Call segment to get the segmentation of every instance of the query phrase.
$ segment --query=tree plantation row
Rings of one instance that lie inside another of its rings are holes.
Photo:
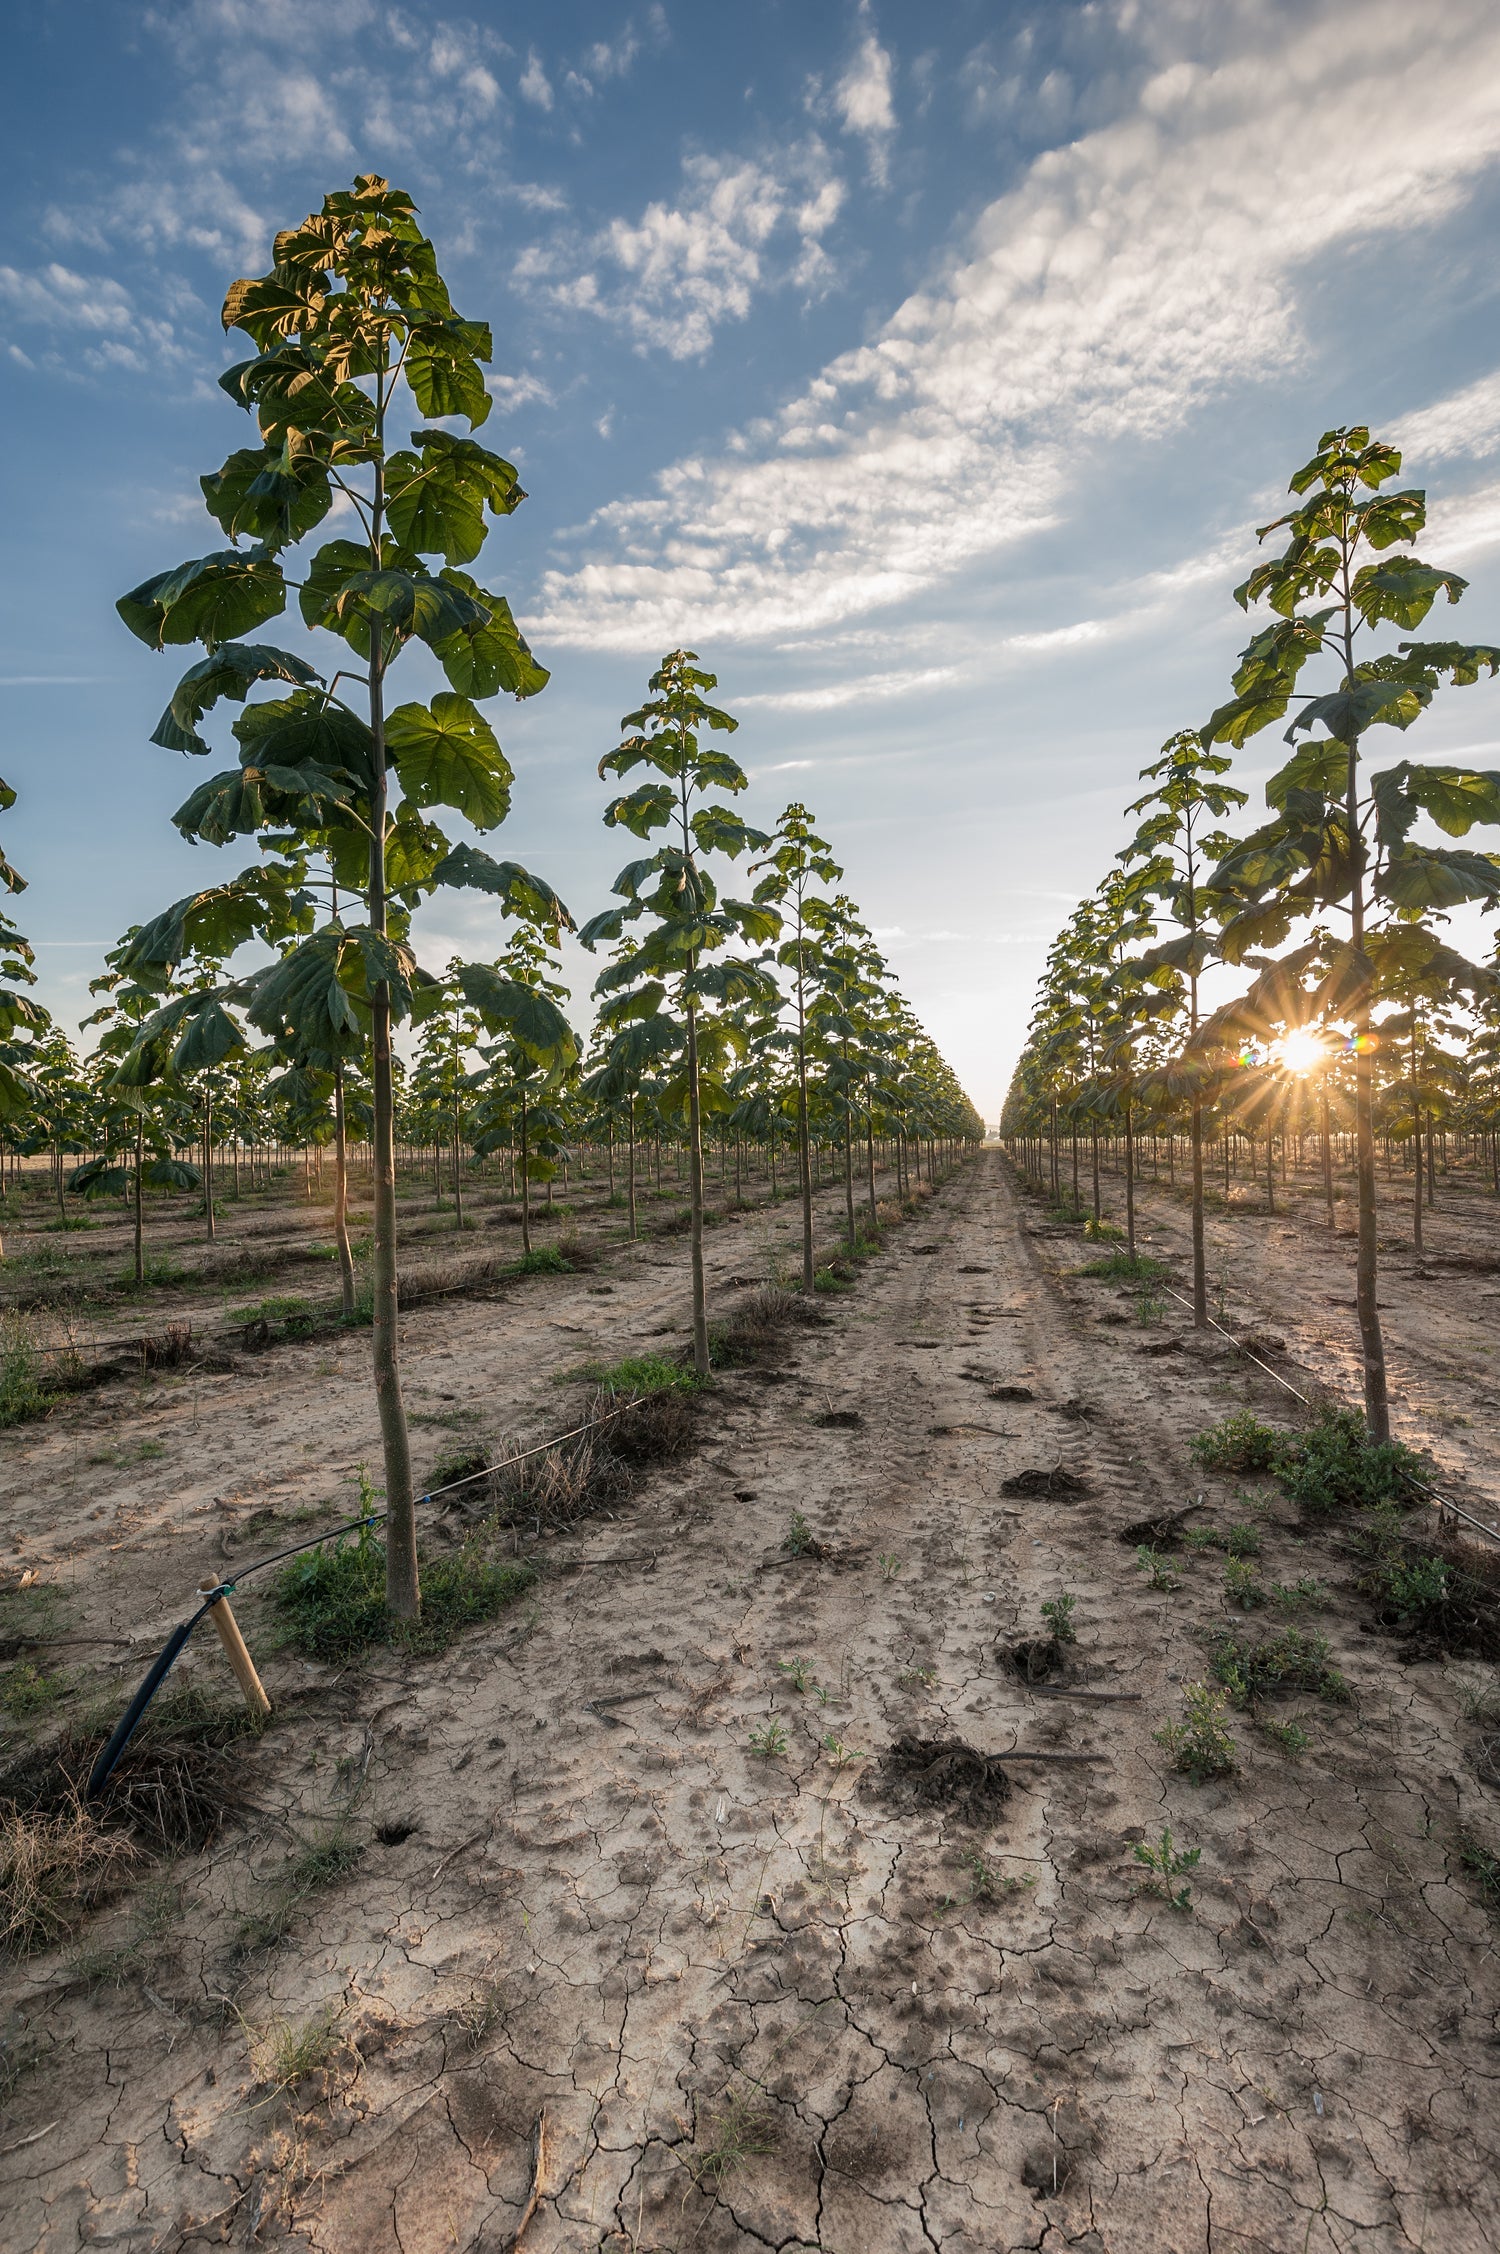
[[[705,1147],[792,1146],[803,1203],[803,1283],[811,1288],[813,1146],[837,1148],[852,1239],[858,1170],[872,1198],[875,1139],[895,1139],[899,1153],[981,1135],[979,1119],[901,998],[805,808],[793,804],[765,831],[736,811],[748,777],[723,743],[736,726],[691,650],[667,655],[598,771],[614,788],[602,818],[643,845],[616,880],[613,905],[581,926],[542,876],[445,834],[436,813],[451,809],[482,835],[506,820],[513,774],[481,703],[537,695],[548,682],[504,599],[472,575],[490,528],[525,499],[513,465],[469,435],[488,419],[489,327],[456,314],[410,197],[370,175],[276,238],[272,271],[229,288],[222,320],[254,347],[219,380],[258,435],[199,482],[226,546],[150,577],[117,604],[128,629],[153,650],[200,644],[151,740],[190,757],[208,757],[207,715],[231,702],[236,763],[197,785],[171,818],[187,840],[253,846],[257,857],[225,882],[194,892],[127,934],[95,982],[97,1049],[85,1065],[23,988],[32,978],[25,939],[7,922],[1,1091],[10,1150],[49,1153],[60,1192],[131,1198],[139,1237],[147,1191],[201,1190],[211,1226],[214,1174],[252,1145],[329,1146],[346,1307],[354,1289],[347,1214],[349,1146],[367,1142],[371,1200],[368,1293],[386,1485],[386,1601],[405,1620],[419,1613],[413,1474],[397,1352],[397,1140],[446,1151],[455,1192],[472,1164],[512,1167],[522,1187],[551,1180],[580,1140],[623,1150],[628,1199],[641,1139],[680,1145],[689,1178],[694,1370],[710,1369],[703,1253]],[[510,935],[492,959],[424,969],[411,944],[412,912],[448,887],[485,895]],[[562,1007],[559,943],[571,930],[602,958],[594,1033],[585,1055]],[[333,637],[323,661],[253,637],[294,600],[308,633]],[[423,646],[447,683],[427,700],[397,701],[397,666]],[[743,898],[722,892],[714,867],[744,864]],[[333,512],[348,530],[312,549],[308,537]],[[246,975],[229,967],[251,942],[270,958]],[[404,1070],[392,1031],[405,1026],[414,1050]]]
[[[1287,546],[1234,590],[1242,609],[1265,602],[1273,617],[1243,651],[1228,700],[1199,727],[1175,734],[1141,773],[1150,788],[1127,809],[1139,825],[1096,892],[1079,904],[1050,950],[1027,1040],[1005,1104],[1001,1131],[1060,1203],[1066,1165],[1079,1203],[1078,1139],[1089,1145],[1094,1222],[1100,1218],[1100,1138],[1118,1144],[1132,1260],[1138,1140],[1145,1131],[1173,1166],[1180,1137],[1191,1196],[1195,1322],[1208,1322],[1203,1216],[1216,1157],[1228,1171],[1256,1140],[1268,1199],[1274,1205],[1277,1163],[1313,1139],[1330,1226],[1341,1172],[1351,1170],[1357,1211],[1356,1295],[1368,1428],[1378,1442],[1390,1437],[1385,1362],[1377,1298],[1377,1161],[1379,1140],[1409,1148],[1415,1242],[1420,1252],[1422,1199],[1435,1191],[1434,1137],[1459,1137],[1463,1154],[1500,1185],[1500,954],[1477,964],[1443,936],[1454,908],[1500,903],[1500,855],[1428,841],[1421,826],[1452,839],[1500,823],[1500,773],[1400,758],[1384,729],[1406,734],[1446,686],[1470,686],[1500,669],[1500,647],[1412,637],[1440,599],[1456,605],[1467,582],[1408,553],[1425,528],[1425,494],[1393,486],[1402,456],[1360,426],[1329,431],[1289,485],[1297,505],[1258,535],[1287,534]],[[1287,715],[1290,756],[1264,786],[1270,819],[1243,837],[1224,827],[1249,801],[1231,780],[1233,751]],[[1253,971],[1250,984],[1208,1011],[1199,1005],[1206,975]]]

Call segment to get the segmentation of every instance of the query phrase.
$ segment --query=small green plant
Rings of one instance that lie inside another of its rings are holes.
[[[565,1375],[583,1377],[611,1395],[644,1396],[665,1392],[694,1392],[700,1390],[704,1382],[692,1369],[665,1355],[648,1353],[623,1359],[613,1364],[591,1363]]]
[[[1146,1289],[1137,1294],[1135,1302],[1136,1321],[1142,1327],[1147,1327],[1161,1319],[1166,1312],[1167,1302],[1161,1294]]]
[[[1255,1565],[1247,1560],[1231,1557],[1226,1564],[1224,1579],[1225,1595],[1229,1602],[1247,1613],[1265,1602],[1266,1590],[1262,1577]]]
[[[58,1359],[41,1353],[32,1323],[17,1309],[0,1314],[0,1429],[45,1415],[55,1401],[48,1364]]]
[[[788,1742],[785,1732],[777,1721],[771,1720],[762,1726],[751,1730],[749,1740],[749,1749],[752,1754],[764,1758],[778,1758],[786,1752]]]
[[[1234,1412],[1199,1435],[1191,1443],[1191,1452],[1203,1469],[1216,1475],[1277,1470],[1282,1462],[1288,1436],[1261,1422],[1248,1410]]]
[[[328,2007],[300,2027],[280,2016],[262,2028],[249,2031],[251,2064],[256,2086],[265,2093],[260,2103],[269,2104],[332,2064],[345,2045],[337,2030],[338,2010]]]
[[[805,1694],[813,1680],[809,1662],[800,1658],[776,1661],[777,1669],[786,1676],[791,1687],[800,1694]]]
[[[818,1545],[806,1518],[800,1510],[794,1510],[790,1517],[787,1532],[783,1538],[781,1547],[784,1552],[793,1556],[816,1555]]]
[[[25,1720],[46,1712],[69,1695],[73,1687],[70,1677],[62,1670],[50,1672],[31,1662],[21,1662],[0,1675],[0,1706],[15,1720]]]
[[[1311,1741],[1308,1732],[1300,1720],[1295,1717],[1281,1720],[1257,1716],[1257,1726],[1261,1733],[1280,1749],[1287,1758],[1296,1759],[1306,1752]]]
[[[1036,1887],[1036,1875],[1014,1876],[1002,1874],[990,1865],[980,1850],[976,1849],[962,1858],[970,1874],[970,1901],[995,1903]]]
[[[1384,1503],[1409,1504],[1421,1491],[1423,1460],[1401,1442],[1373,1442],[1363,1418],[1352,1409],[1327,1412],[1317,1424],[1291,1444],[1275,1467],[1286,1494],[1308,1511],[1329,1513],[1337,1510],[1368,1508]]]
[[[1136,1550],[1137,1569],[1147,1575],[1147,1586],[1154,1590],[1174,1591],[1180,1588],[1180,1579],[1172,1569],[1169,1559],[1149,1545],[1139,1545]]]
[[[1315,1575],[1302,1575],[1292,1584],[1282,1584],[1274,1581],[1266,1584],[1266,1598],[1271,1607],[1284,1616],[1291,1615],[1322,1603],[1326,1595],[1323,1585]]]
[[[1257,1558],[1261,1553],[1261,1537],[1258,1528],[1244,1522],[1237,1522],[1229,1526],[1223,1537],[1223,1547],[1231,1558],[1239,1560]]]
[[[706,2123],[706,2141],[687,2162],[694,2182],[718,2192],[748,2158],[773,2151],[774,2115],[759,2084],[751,2082],[745,2090],[726,2091]]]
[[[1076,1224],[1083,1222],[1087,1218],[1085,1206],[1076,1201],[1061,1201],[1050,1205],[1045,1210],[1045,1218],[1055,1223]],[[908,1201],[903,1210],[913,1215],[917,1210],[916,1204]]]
[[[853,1291],[857,1279],[846,1263],[840,1262],[816,1269],[813,1281],[814,1291],[818,1293],[837,1294]]]
[[[911,1690],[929,1690],[934,1687],[937,1681],[937,1670],[929,1666],[924,1667],[909,1667],[898,1673],[897,1686],[902,1689]]]
[[[143,1886],[133,1905],[129,1928],[124,1938],[112,1945],[83,1951],[74,1961],[72,1971],[89,1989],[121,1985],[142,1973],[160,1951],[165,1938],[179,1918],[183,1903],[182,1889],[170,1878],[161,1878]]]
[[[1458,1837],[1460,1867],[1476,1881],[1483,1906],[1491,1916],[1500,1919],[1500,1858],[1468,1832],[1461,1832]]]
[[[1329,1646],[1323,1636],[1289,1627],[1255,1642],[1245,1632],[1225,1631],[1214,1640],[1211,1655],[1212,1671],[1238,1705],[1248,1704],[1260,1698],[1290,1691],[1306,1692],[1333,1703],[1346,1703],[1352,1694],[1342,1673],[1329,1664]]]
[[[1179,1886],[1175,1883],[1197,1867],[1201,1857],[1201,1848],[1181,1849],[1174,1846],[1170,1827],[1163,1829],[1159,1842],[1154,1846],[1144,1842],[1135,1842],[1133,1850],[1135,1860],[1146,1873],[1136,1881],[1141,1890],[1158,1895],[1175,1909],[1185,1912],[1191,1908],[1191,1887],[1186,1884]]]
[[[490,1562],[476,1540],[449,1554],[425,1559],[422,1566],[422,1613],[419,1621],[402,1622],[385,1607],[385,1548],[369,1525],[289,1561],[273,1583],[272,1598],[288,1643],[313,1659],[346,1662],[377,1643],[395,1644],[420,1655],[444,1651],[464,1628],[498,1614],[534,1582],[532,1569],[510,1562]],[[360,1506],[367,1511],[374,1497],[362,1468]]]
[[[1217,1530],[1211,1527],[1196,1527],[1183,1530],[1181,1538],[1184,1549],[1194,1556],[1198,1556],[1220,1547],[1220,1538]]]
[[[840,1770],[853,1763],[868,1758],[867,1751],[847,1746],[831,1731],[824,1735],[821,1741],[823,1749],[828,1755],[835,1769]]]
[[[1388,1567],[1383,1577],[1383,1593],[1387,1601],[1405,1620],[1419,1620],[1427,1613],[1441,1609],[1449,1600],[1452,1575],[1448,1563],[1439,1556],[1429,1555],[1401,1561]]]
[[[1183,1686],[1185,1720],[1164,1725],[1153,1733],[1153,1739],[1171,1755],[1175,1769],[1189,1776],[1195,1786],[1210,1778],[1232,1774],[1235,1767],[1235,1741],[1227,1727],[1225,1694],[1202,1681]]]
[[[264,1907],[243,1919],[239,1932],[240,1946],[247,1950],[275,1948],[286,1936],[308,1898],[337,1882],[361,1861],[365,1846],[353,1837],[353,1805],[343,1809],[322,1836],[302,1843],[269,1883]]]
[[[877,1562],[884,1582],[892,1582],[898,1575],[902,1568],[902,1560],[895,1552],[883,1552],[878,1554]]]
[[[1084,1278],[1142,1284],[1154,1283],[1166,1277],[1170,1271],[1165,1263],[1146,1255],[1132,1255],[1127,1252],[1117,1251],[1078,1267],[1075,1273]]]
[[[226,1315],[230,1325],[251,1327],[261,1324],[280,1324],[289,1336],[308,1333],[316,1326],[318,1311],[310,1300],[296,1295],[272,1295],[252,1304],[233,1309]]]
[[[1072,1644],[1076,1642],[1075,1611],[1077,1598],[1071,1593],[1064,1591],[1054,1598],[1043,1602],[1040,1608],[1042,1618],[1047,1623],[1053,1638],[1060,1644]]]
[[[1118,1242],[1124,1238],[1125,1232],[1119,1225],[1102,1216],[1096,1217],[1090,1216],[1085,1225],[1084,1233],[1086,1240],[1094,1242]]]
[[[522,1255],[511,1267],[511,1273],[522,1275],[549,1274],[567,1274],[573,1272],[571,1264],[560,1249],[554,1246],[542,1246]]]

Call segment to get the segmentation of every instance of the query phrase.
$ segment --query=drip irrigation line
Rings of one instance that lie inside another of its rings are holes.
[[[90,1771],[85,1798],[98,1799],[173,1664],[199,1624],[220,1601],[234,1593],[242,1581],[292,1557],[382,1522],[385,1513],[368,1513],[252,1562],[203,1593],[202,1602],[189,1618],[174,1628]],[[565,1433],[426,1491],[414,1499],[414,1508],[562,1446],[643,1405],[655,1396],[643,1393]]]
[[[1233,1348],[1265,1373],[1302,1405],[1311,1409],[1315,1405],[1306,1395],[1212,1317],[1207,1317],[1208,1326],[1226,1339]],[[1492,1540],[1500,1541],[1500,1530],[1477,1519],[1450,1498],[1415,1474],[1408,1474],[1411,1483],[1443,1511],[1449,1512]],[[1163,1282],[1160,1288],[1181,1305],[1191,1307],[1192,1301]]]

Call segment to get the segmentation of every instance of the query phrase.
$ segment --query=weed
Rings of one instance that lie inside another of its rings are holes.
[[[815,1694],[820,1705],[825,1708],[834,1702],[836,1694],[828,1686],[820,1685],[814,1685]]]
[[[823,1750],[827,1752],[835,1769],[840,1770],[854,1762],[869,1758],[867,1751],[846,1746],[833,1732],[827,1732],[821,1740]]]
[[[1273,1608],[1284,1616],[1315,1606],[1324,1600],[1326,1593],[1322,1584],[1314,1575],[1302,1575],[1293,1584],[1267,1583],[1265,1592],[1267,1600]]]
[[[607,1365],[594,1362],[566,1375],[585,1377],[611,1396],[647,1397],[664,1392],[692,1393],[700,1390],[705,1382],[692,1369],[666,1355],[647,1353]]]
[[[1261,1422],[1248,1410],[1234,1412],[1198,1436],[1191,1442],[1191,1451],[1203,1470],[1218,1474],[1278,1470],[1289,1436]]]
[[[878,1554],[877,1562],[880,1570],[882,1579],[888,1583],[894,1581],[901,1570],[903,1561],[895,1552],[883,1552]]]
[[[1034,1888],[1038,1882],[1035,1874],[1017,1877],[1000,1874],[987,1862],[981,1851],[974,1849],[962,1859],[970,1873],[970,1901],[994,1903]]]
[[[1042,1602],[1040,1609],[1043,1620],[1048,1623],[1052,1637],[1060,1644],[1076,1643],[1076,1629],[1074,1621],[1076,1599],[1073,1594],[1063,1591],[1056,1598]]]
[[[707,2142],[694,2153],[688,2165],[695,2183],[718,2191],[747,2158],[771,2152],[775,2148],[770,2134],[775,2119],[758,2084],[750,2083],[746,2091],[727,2092],[707,2124]]]
[[[1246,1613],[1265,1602],[1266,1588],[1258,1569],[1249,1561],[1231,1557],[1226,1565],[1224,1584],[1226,1598]]]
[[[1166,1264],[1149,1256],[1116,1251],[1082,1266],[1075,1271],[1078,1276],[1093,1279],[1149,1284],[1164,1278],[1169,1272]]]
[[[1136,1319],[1139,1326],[1146,1327],[1160,1320],[1166,1311],[1166,1299],[1160,1294],[1146,1289],[1137,1294],[1135,1305]]]
[[[897,1678],[897,1687],[909,1690],[929,1690],[935,1686],[938,1678],[936,1668],[929,1667],[909,1667],[901,1671]]]
[[[811,1670],[808,1661],[798,1658],[789,1660],[777,1660],[776,1665],[778,1670],[786,1676],[792,1688],[800,1694],[806,1693],[812,1682]]]
[[[804,1515],[799,1509],[791,1513],[787,1531],[781,1543],[782,1550],[789,1555],[800,1556],[816,1554],[816,1540]]]
[[[1079,1202],[1060,1202],[1048,1206],[1045,1210],[1045,1218],[1055,1223],[1076,1224],[1084,1222],[1087,1217],[1086,1210]],[[915,1206],[908,1206],[907,1210],[912,1212],[916,1210]]]
[[[1147,1575],[1147,1586],[1154,1590],[1174,1591],[1180,1588],[1180,1579],[1172,1570],[1169,1559],[1149,1545],[1139,1545],[1136,1551],[1137,1568]]]
[[[318,1322],[318,1310],[311,1301],[299,1295],[271,1295],[255,1303],[229,1311],[226,1319],[232,1325],[252,1328],[279,1324],[287,1336],[307,1335]]]
[[[1443,1608],[1450,1596],[1451,1569],[1445,1560],[1435,1554],[1392,1563],[1384,1570],[1382,1593],[1392,1608],[1406,1620],[1420,1620],[1427,1612]]]
[[[1125,1232],[1121,1227],[1105,1217],[1090,1217],[1085,1224],[1084,1233],[1086,1240],[1094,1242],[1118,1242],[1124,1238]]]
[[[444,1651],[464,1628],[498,1614],[535,1580],[529,1567],[488,1561],[477,1543],[468,1543],[451,1555],[424,1560],[422,1571],[422,1616],[417,1622],[400,1621],[387,1611],[385,1601],[385,1549],[368,1526],[353,1537],[345,1536],[288,1562],[273,1584],[272,1600],[285,1629],[286,1641],[312,1658],[327,1661],[349,1660],[375,1644],[393,1643],[420,1655]]]
[[[262,2028],[250,2031],[250,2060],[255,2083],[266,2094],[261,2103],[270,2103],[330,2066],[346,2045],[337,2032],[337,2010],[328,2007],[300,2027],[280,2016]]]
[[[103,1829],[76,1795],[58,1812],[25,1811],[13,1805],[0,1808],[0,1949],[19,1955],[56,1943],[108,1896],[140,1859],[137,1847],[120,1833]]]
[[[77,1977],[90,1989],[121,1985],[143,1971],[159,1953],[161,1944],[177,1920],[184,1902],[180,1887],[167,1877],[144,1886],[133,1905],[130,1926],[124,1938],[115,1944],[82,1952],[72,1966]]]
[[[1211,1653],[1212,1670],[1238,1706],[1292,1690],[1310,1693],[1333,1703],[1346,1703],[1352,1696],[1343,1674],[1329,1664],[1327,1639],[1320,1635],[1288,1627],[1256,1643],[1231,1630],[1215,1638]]]
[[[1172,1756],[1174,1767],[1198,1784],[1209,1778],[1232,1774],[1235,1767],[1235,1742],[1226,1725],[1226,1702],[1224,1693],[1201,1681],[1183,1686],[1185,1720],[1164,1725],[1153,1733],[1154,1740]]]
[[[1484,1723],[1494,1719],[1495,1686],[1488,1682],[1458,1679],[1458,1703],[1461,1716],[1467,1721]]]
[[[1227,1529],[1222,1539],[1222,1545],[1232,1559],[1240,1560],[1257,1558],[1261,1552],[1261,1537],[1258,1529],[1244,1522],[1237,1522]]]
[[[1275,1466],[1286,1494],[1307,1510],[1324,1512],[1414,1501],[1420,1489],[1423,1461],[1401,1442],[1373,1442],[1362,1417],[1353,1410],[1333,1410],[1285,1450],[1284,1459]]]
[[[155,1288],[173,1287],[187,1280],[189,1271],[168,1255],[146,1256],[141,1279],[138,1283],[132,1267],[123,1271],[117,1279],[117,1288],[126,1295],[133,1295]]]
[[[1306,1752],[1311,1741],[1307,1730],[1297,1718],[1282,1720],[1257,1717],[1257,1728],[1290,1759],[1296,1759]]]
[[[1500,1918],[1500,1857],[1485,1847],[1470,1833],[1462,1831],[1459,1835],[1459,1857],[1461,1868],[1477,1881],[1480,1897],[1484,1907],[1492,1917]]]
[[[572,1265],[561,1250],[553,1245],[535,1248],[511,1265],[510,1272],[518,1275],[573,1273]]]
[[[504,2019],[504,2006],[498,1991],[486,1984],[475,1990],[468,2000],[457,2008],[453,2015],[460,2029],[465,2047],[471,2052],[477,2051]]]
[[[1217,1530],[1209,1527],[1197,1527],[1183,1530],[1181,1538],[1183,1548],[1193,1555],[1200,1555],[1220,1547],[1220,1538]]]
[[[778,1722],[772,1720],[758,1728],[752,1728],[749,1740],[749,1749],[752,1754],[764,1758],[777,1758],[786,1752],[788,1742],[784,1731]]]
[[[7,1670],[0,1680],[0,1706],[15,1719],[23,1720],[45,1712],[69,1695],[73,1686],[65,1670],[49,1673],[33,1663],[23,1662]]]
[[[266,1909],[245,1918],[240,1929],[240,1942],[245,1949],[272,1948],[284,1938],[304,1904],[313,1895],[336,1882],[356,1866],[364,1854],[363,1845],[352,1837],[353,1808],[345,1808],[330,1826],[325,1837],[304,1843],[271,1882]]]
[[[857,1279],[846,1262],[840,1261],[814,1270],[814,1292],[826,1294],[837,1294],[849,1292],[854,1288]]]
[[[1153,1893],[1165,1899],[1174,1909],[1185,1912],[1191,1908],[1191,1888],[1185,1884],[1175,1888],[1174,1883],[1196,1868],[1201,1856],[1201,1848],[1179,1849],[1174,1846],[1170,1829],[1165,1827],[1156,1846],[1141,1842],[1134,1843],[1134,1859],[1148,1874],[1137,1881],[1142,1891]]]
[[[34,1327],[20,1311],[10,1310],[0,1316],[0,1429],[44,1415],[56,1397],[49,1384],[48,1357],[40,1352]]]

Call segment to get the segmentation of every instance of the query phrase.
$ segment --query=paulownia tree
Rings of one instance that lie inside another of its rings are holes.
[[[606,826],[622,826],[644,839],[665,828],[672,841],[622,871],[612,889],[624,904],[591,918],[578,935],[586,948],[623,938],[625,927],[649,916],[652,928],[601,973],[593,991],[602,998],[617,998],[613,1021],[669,1019],[680,1059],[690,1174],[694,1366],[700,1376],[710,1371],[702,1248],[703,1208],[702,1118],[706,1066],[713,1101],[728,1103],[711,1078],[720,1059],[715,1016],[741,1001],[777,1000],[774,977],[757,961],[707,961],[738,937],[756,945],[775,939],[781,928],[780,916],[764,905],[721,898],[704,857],[721,852],[731,859],[772,842],[713,794],[737,795],[749,786],[744,770],[724,749],[699,741],[704,734],[732,733],[738,724],[727,712],[706,702],[702,692],[718,686],[716,676],[698,669],[696,653],[678,649],[650,676],[648,702],[623,720],[624,741],[599,762],[600,776],[623,776],[644,765],[660,777],[612,800],[604,811]]]
[[[1380,630],[1421,626],[1439,595],[1456,604],[1467,583],[1452,572],[1391,551],[1413,543],[1425,525],[1425,494],[1414,489],[1383,491],[1400,471],[1401,453],[1357,425],[1325,432],[1315,455],[1290,481],[1300,505],[1258,534],[1288,529],[1289,544],[1234,591],[1243,609],[1264,600],[1278,616],[1247,645],[1233,680],[1236,695],[1199,731],[1204,742],[1238,745],[1300,704],[1286,735],[1294,753],[1265,787],[1272,819],[1226,855],[1209,877],[1215,890],[1237,894],[1240,909],[1225,924],[1221,944],[1227,961],[1284,941],[1298,921],[1332,909],[1348,917],[1348,934],[1316,995],[1314,1013],[1352,1026],[1358,1222],[1357,1297],[1368,1426],[1376,1439],[1389,1437],[1384,1343],[1377,1308],[1377,1231],[1372,1010],[1379,993],[1369,942],[1376,924],[1418,927],[1436,947],[1431,918],[1464,901],[1500,901],[1500,866],[1489,854],[1422,844],[1412,834],[1424,816],[1451,838],[1500,820],[1500,773],[1408,761],[1371,773],[1364,745],[1372,728],[1409,729],[1445,682],[1463,686],[1500,667],[1500,648],[1447,641],[1402,640],[1393,651],[1366,655]],[[1311,696],[1298,687],[1305,664],[1331,660],[1332,682]]]
[[[825,841],[815,833],[808,809],[795,802],[786,807],[777,824],[770,853],[752,865],[752,871],[765,870],[752,895],[755,903],[772,905],[782,914],[782,932],[776,958],[789,977],[788,1013],[791,1021],[783,1038],[792,1056],[795,1080],[796,1128],[802,1213],[802,1282],[805,1293],[814,1289],[813,1191],[808,1095],[809,1013],[827,975],[826,943],[836,920],[830,898],[816,887],[836,884],[843,873]]]
[[[373,1355],[387,1494],[387,1603],[403,1618],[419,1612],[412,1466],[398,1364],[392,1023],[419,1015],[428,984],[407,939],[410,909],[441,885],[474,885],[510,908],[561,904],[536,878],[443,835],[429,810],[449,807],[485,832],[507,814],[512,773],[476,698],[535,695],[546,683],[506,604],[467,572],[487,537],[486,516],[508,516],[525,497],[512,464],[443,423],[480,427],[491,410],[481,365],[492,356],[488,326],[457,316],[409,195],[366,175],[276,239],[272,271],[230,287],[222,318],[256,347],[221,378],[222,389],[258,423],[258,438],[201,481],[207,506],[232,545],[151,577],[119,602],[124,623],[153,649],[200,642],[208,652],[180,681],[152,740],[194,756],[208,753],[202,719],[221,698],[246,706],[234,727],[240,763],[198,787],[174,818],[183,835],[217,844],[251,835],[269,852],[326,854],[353,908],[298,938],[246,991],[249,1019],[297,1063],[368,1057],[373,1107]],[[283,611],[294,589],[306,627],[330,632],[344,646],[326,679],[301,655],[245,637]],[[201,900],[183,916],[173,909],[142,933],[131,968],[179,961],[213,913]],[[398,658],[420,641],[441,666],[449,686],[429,699],[389,707],[388,678]],[[324,542],[293,577],[284,561],[340,502],[358,530]],[[423,420],[403,441],[393,427],[405,398]],[[244,701],[263,682],[276,692],[261,702]]]

